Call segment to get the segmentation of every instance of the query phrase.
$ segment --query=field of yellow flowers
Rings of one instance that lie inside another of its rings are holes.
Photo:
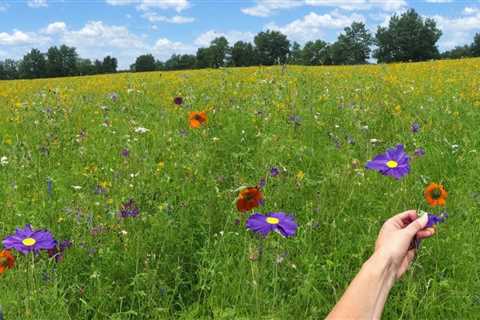
[[[381,224],[391,215],[410,209],[431,210],[424,198],[424,188],[431,182],[441,183],[448,192],[448,200],[441,208],[450,218],[438,227],[436,236],[423,242],[413,267],[395,287],[385,307],[385,319],[475,319],[480,313],[480,179],[480,59],[421,63],[341,67],[276,67],[123,74],[73,78],[0,82],[0,236],[4,243],[0,255],[0,302],[5,319],[295,319],[318,319],[325,317],[371,252]],[[401,143],[410,157],[410,172],[398,180],[365,168],[368,160]],[[265,219],[271,225],[289,223],[281,232],[260,236],[251,216],[255,213],[284,212]]]

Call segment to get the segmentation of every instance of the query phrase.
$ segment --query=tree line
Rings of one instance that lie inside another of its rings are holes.
[[[102,61],[98,60],[92,61],[89,59],[84,59],[80,58],[74,47],[69,47],[64,44],[59,47],[51,46],[45,54],[34,48],[20,60],[7,59],[0,62],[0,80],[27,79],[55,77],[76,76],[90,75],[117,72],[118,62],[116,58],[109,56],[104,57]]]
[[[378,63],[413,62],[435,59],[453,59],[467,57],[480,57],[480,32],[475,35],[472,43],[440,53],[436,44],[443,33],[438,29],[434,19],[424,18],[411,9],[400,15],[394,14],[386,27],[379,26],[373,35],[362,22],[354,22],[344,29],[333,44],[322,40],[309,41],[302,46],[298,43],[289,41],[287,36],[277,31],[269,30],[258,33],[252,42],[238,41],[231,46],[225,37],[218,37],[212,41],[208,47],[199,48],[195,54],[173,54],[167,61],[158,61],[151,53],[138,56],[129,71],[136,72],[167,70],[178,70],[202,68],[241,67],[261,65],[287,64],[304,65],[342,65],[365,64],[373,57]],[[100,61],[80,58],[73,47],[63,45],[58,48],[52,46],[45,54],[34,48],[19,61],[8,59],[0,63],[0,79],[6,79],[52,77],[113,73],[117,71],[117,59],[109,56]]]

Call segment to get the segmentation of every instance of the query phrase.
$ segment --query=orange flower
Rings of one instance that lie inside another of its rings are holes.
[[[250,210],[258,206],[262,203],[263,199],[263,196],[259,188],[255,187],[248,187],[242,190],[241,190],[237,199],[236,205],[238,210],[242,212],[245,212]]]
[[[203,123],[207,121],[207,116],[206,112],[190,112],[189,115],[189,124],[191,128],[199,128]]]
[[[0,274],[4,273],[6,269],[10,269],[14,267],[15,262],[15,258],[14,257],[10,252],[9,250],[2,250],[0,253]]]
[[[438,205],[443,206],[446,204],[446,199],[448,195],[447,191],[444,189],[443,185],[435,183],[431,183],[425,188],[424,192],[424,196],[426,200],[429,204],[430,206],[434,207]]]

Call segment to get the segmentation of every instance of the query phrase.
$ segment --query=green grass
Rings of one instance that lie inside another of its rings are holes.
[[[17,255],[16,267],[0,276],[0,300],[6,319],[317,319],[325,317],[371,252],[381,224],[391,215],[411,208],[427,208],[422,193],[427,182],[442,182],[448,190],[448,222],[440,226],[436,237],[424,242],[413,267],[393,289],[385,309],[384,319],[476,319],[480,313],[479,185],[480,157],[480,60],[470,60],[384,66],[255,68],[119,75],[0,83],[0,156],[8,157],[8,164],[0,167],[1,238],[27,223],[50,230],[58,240],[71,239],[75,245],[66,252],[64,261],[57,264],[44,254],[37,257]],[[274,166],[284,169],[279,177],[268,177],[262,213],[279,210],[293,214],[299,224],[298,236],[288,240],[273,234],[266,239],[257,238],[242,226],[247,216],[237,213],[234,203],[238,186],[256,184]],[[363,169],[366,161],[401,142],[413,159],[411,173],[400,182]],[[121,220],[116,216],[122,202],[133,198],[141,209],[140,217]],[[198,130],[189,129],[187,119],[190,110],[208,110],[208,123]],[[183,107],[176,107],[171,100],[178,94],[186,99]],[[409,127],[415,121],[422,125],[419,134],[412,134]],[[425,157],[412,157],[417,146],[426,149]],[[94,193],[99,183],[106,185],[107,193]],[[300,116],[300,126],[288,121],[290,115]],[[107,96],[112,91],[120,95],[116,103]],[[53,193],[48,194],[47,179],[53,180]],[[125,147],[131,152],[127,159],[119,154]],[[134,132],[138,126],[150,129],[144,134]],[[103,232],[92,236],[92,229],[102,226]]]

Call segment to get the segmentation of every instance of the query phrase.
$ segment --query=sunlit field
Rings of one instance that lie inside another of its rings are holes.
[[[480,313],[480,180],[480,59],[420,63],[343,67],[276,67],[143,73],[40,80],[0,82],[0,170],[1,240],[30,224],[33,230],[47,230],[57,242],[56,251],[24,254],[13,248],[14,266],[9,269],[4,259],[0,283],[0,301],[5,319],[317,319],[325,317],[373,249],[380,226],[391,215],[409,209],[448,213],[448,219],[437,227],[436,236],[423,242],[413,267],[393,289],[384,311],[384,319],[476,319]],[[368,160],[402,143],[410,158],[410,172],[400,180],[364,168]],[[294,218],[298,228],[293,236],[285,237],[275,231],[263,237],[245,227],[247,219],[254,213],[283,212]],[[424,188],[431,182],[441,183],[449,193],[445,207],[431,208],[424,198]],[[263,198],[256,207],[240,213],[237,200],[244,187],[257,187]]]

